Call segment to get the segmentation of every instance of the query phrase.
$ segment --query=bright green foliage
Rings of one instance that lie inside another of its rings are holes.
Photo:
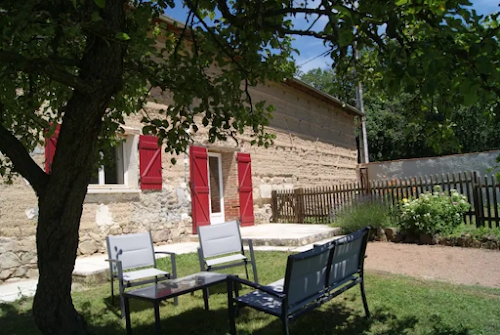
[[[497,104],[480,101],[471,106],[464,106],[459,97],[449,100],[448,105],[452,110],[448,116],[441,114],[433,104],[433,100],[438,99],[439,89],[436,90],[436,96],[429,102],[418,90],[408,94],[403,88],[394,94],[390,94],[386,88],[375,84],[375,77],[366,77],[363,82],[364,104],[366,115],[366,124],[370,161],[380,161],[409,158],[429,157],[450,154],[495,150],[500,147],[500,115]],[[355,88],[356,76],[352,73],[338,73],[331,69],[313,69],[299,77],[313,86],[350,104],[355,105]],[[365,50],[362,60],[366,61],[373,60],[373,51]]]
[[[466,234],[475,239],[480,240],[487,236],[496,236],[500,240],[500,228],[479,227],[468,225],[461,225],[454,233],[449,235],[451,237],[459,237]]]
[[[401,219],[400,225],[403,230],[419,234],[428,234],[432,235],[437,234],[442,235],[451,233],[463,223],[463,214],[469,210],[470,206],[467,200],[466,196],[460,194],[455,190],[451,190],[449,195],[441,191],[440,186],[435,186],[432,193],[427,192],[419,195],[417,199],[403,199],[402,203],[400,207]]]
[[[388,4],[381,1],[360,1],[358,11],[351,11],[351,18],[359,26],[354,35],[361,58],[355,62],[351,49],[334,54],[334,70],[314,70],[302,75],[301,79],[350,104],[355,104],[355,87],[358,80],[363,83],[370,157],[372,161],[430,156],[495,149],[500,146],[500,136],[498,132],[500,109],[500,37],[499,13],[481,17],[468,7],[469,1],[417,1],[407,0]]]
[[[356,231],[366,226],[370,226],[374,231],[380,228],[392,227],[397,225],[396,219],[392,214],[390,207],[378,201],[368,200],[370,201],[362,201],[358,202],[336,217],[333,226],[342,228],[342,234],[348,234]]]

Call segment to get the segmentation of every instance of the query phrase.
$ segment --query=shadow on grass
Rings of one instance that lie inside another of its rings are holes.
[[[367,319],[358,311],[337,303],[331,305],[326,309],[317,309],[309,312],[290,325],[290,333],[294,335],[303,334],[347,335],[356,334],[374,334],[395,335],[420,333],[415,327],[419,321],[416,317],[410,316],[399,318],[395,315],[382,310],[373,310],[371,319]],[[211,311],[206,311],[199,306],[176,315],[162,318],[162,329],[165,334],[227,334],[229,330],[227,308],[221,308]],[[0,323],[3,334],[40,334],[36,327],[32,317],[31,309],[21,310],[16,303],[11,304],[0,304]],[[280,321],[276,318],[246,308],[241,310],[240,315],[236,320],[238,334],[257,334],[261,335],[280,334],[281,330]],[[120,317],[93,311],[90,303],[84,303],[79,306],[79,310],[95,334],[126,334],[125,325]],[[154,314],[150,304],[136,300],[132,305],[132,316],[133,334],[155,334]],[[424,333],[430,335],[468,335],[472,333],[468,328],[461,326],[453,329],[441,325],[439,320],[434,320],[434,326]],[[149,317],[137,319],[136,312],[149,308],[151,313]],[[119,312],[119,307],[113,306],[117,310],[112,313]],[[175,308],[172,304],[168,303],[171,308]]]
[[[106,306],[109,312],[113,314],[115,317],[120,318],[121,316],[120,301],[120,296],[115,296],[114,300],[109,296],[102,299],[103,302]],[[139,300],[132,300],[131,307],[131,313],[135,312],[151,309],[153,305],[147,301]],[[85,313],[88,312],[88,315],[93,315],[90,311],[90,303],[86,302],[80,306],[80,313],[85,316]],[[161,302],[160,306],[170,305],[175,308],[173,298]]]

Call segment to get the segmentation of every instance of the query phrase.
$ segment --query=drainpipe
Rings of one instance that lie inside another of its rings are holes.
[[[362,147],[363,147],[361,161],[363,163],[369,163],[369,158],[368,147],[366,127],[366,117],[362,115],[361,120],[361,125]],[[356,89],[356,106],[363,114],[365,114],[363,98],[362,84],[360,80]],[[356,42],[353,47],[356,61],[359,59],[359,56]]]
[[[184,152],[184,161],[183,159],[184,165],[184,179],[186,187],[187,187],[187,171],[188,159],[187,154],[188,153]],[[186,130],[185,131],[188,136],[190,133],[190,129],[188,129]]]

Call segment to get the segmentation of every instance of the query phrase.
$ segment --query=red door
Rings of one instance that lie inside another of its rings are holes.
[[[240,210],[240,220],[241,226],[249,226],[254,225],[254,218],[253,195],[252,185],[251,170],[251,161],[250,154],[244,153],[238,153],[237,156],[238,170],[239,188]]]
[[[190,146],[190,168],[191,184],[192,206],[193,229],[193,233],[197,235],[197,227],[199,226],[210,225],[209,191],[208,170],[208,160],[207,149],[202,147],[198,147]]]

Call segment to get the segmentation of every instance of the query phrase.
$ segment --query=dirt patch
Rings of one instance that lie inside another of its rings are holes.
[[[500,251],[443,246],[439,245],[423,245],[382,242],[369,242],[367,250],[368,257],[365,262],[365,269],[369,270],[382,271],[425,279],[443,281],[457,284],[490,287],[500,289]]]

